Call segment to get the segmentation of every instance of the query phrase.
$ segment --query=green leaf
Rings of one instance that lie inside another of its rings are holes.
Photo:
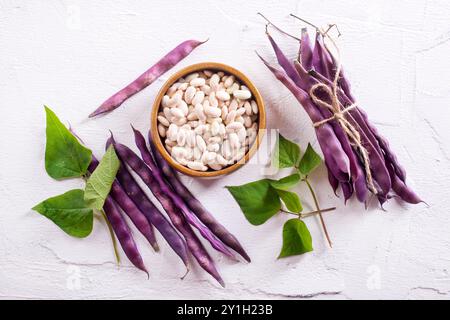
[[[300,213],[303,209],[299,198],[297,194],[293,192],[282,190],[277,190],[277,192],[280,197],[288,210],[295,213]]]
[[[313,171],[322,163],[322,159],[321,158],[315,151],[309,143],[308,146],[299,164],[299,171],[305,176],[309,174]]]
[[[271,185],[276,189],[283,190],[287,190],[293,187],[298,184],[301,178],[299,174],[297,172],[293,174],[285,177],[279,180],[275,180],[271,181]]]
[[[89,207],[100,210],[102,209],[106,198],[110,191],[118,170],[120,166],[120,162],[115,152],[113,145],[110,145],[107,151],[97,167],[87,181],[84,196],[85,201]]]
[[[283,228],[283,246],[279,258],[282,258],[291,256],[298,255],[313,251],[311,235],[306,225],[302,220],[295,218],[286,222]]]
[[[92,154],[91,150],[81,145],[78,141],[60,121],[56,115],[45,105],[46,117],[47,120],[46,135],[45,167],[48,174],[53,178],[58,180],[63,179],[80,177],[85,174],[90,163],[91,162]]]
[[[227,188],[239,205],[245,216],[250,223],[254,225],[260,225],[264,223],[274,215],[281,209],[281,203],[278,195],[275,189],[271,187],[270,180],[266,179],[265,179],[239,186],[228,186]]]
[[[300,159],[300,147],[296,144],[286,139],[281,135],[279,135],[279,138],[276,144],[272,160],[272,166],[279,168],[286,168],[295,167],[298,163]]]
[[[65,232],[70,235],[79,238],[85,238],[92,232],[93,224],[93,210],[87,207],[84,200],[84,191],[82,190],[76,189],[55,197],[47,199],[34,207],[33,209],[54,222],[57,225]]]

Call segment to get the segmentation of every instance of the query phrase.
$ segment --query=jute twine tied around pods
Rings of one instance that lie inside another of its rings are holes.
[[[334,78],[332,88],[323,83],[318,83],[312,86],[309,93],[313,101],[318,105],[331,111],[333,116],[323,120],[313,123],[314,127],[318,127],[330,121],[336,120],[359,151],[365,168],[366,176],[366,180],[369,188],[372,193],[377,194],[377,190],[374,184],[370,167],[370,162],[367,149],[363,146],[360,135],[356,128],[347,120],[345,115],[350,111],[358,107],[356,103],[355,103],[345,108],[344,109],[338,98],[338,94],[339,87],[338,83],[342,67],[340,60],[340,54],[339,49],[333,39],[327,34],[330,28],[326,31],[318,30],[316,31],[321,33],[323,37],[327,37],[335,48],[338,56],[336,73]],[[331,104],[319,98],[316,94],[317,90],[322,90],[328,97],[331,102]]]

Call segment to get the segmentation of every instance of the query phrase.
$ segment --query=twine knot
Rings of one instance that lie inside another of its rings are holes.
[[[338,82],[341,69],[341,65],[339,61],[332,88],[323,83],[318,83],[311,87],[310,91],[310,95],[315,104],[323,108],[330,110],[333,116],[317,122],[313,124],[315,128],[319,127],[331,121],[336,120],[349,138],[353,146],[358,150],[364,166],[366,174],[366,181],[371,192],[377,195],[377,190],[374,184],[370,167],[369,153],[362,143],[360,134],[356,128],[347,119],[346,114],[357,107],[356,103],[353,104],[344,108],[343,107],[338,98]],[[320,90],[322,91],[327,95],[328,99],[332,103],[329,103],[321,98],[315,93]],[[335,46],[338,52],[339,51],[336,45]]]

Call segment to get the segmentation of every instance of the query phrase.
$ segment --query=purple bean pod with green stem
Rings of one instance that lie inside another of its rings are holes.
[[[155,251],[159,251],[159,247],[151,224],[144,215],[134,203],[126,193],[120,184],[116,179],[112,185],[110,195],[123,211],[131,220],[136,227],[141,233],[149,242]],[[92,156],[92,160],[88,170],[92,173],[98,165],[99,163],[95,156]]]
[[[327,122],[321,126],[315,128],[317,137],[323,153],[326,164],[337,180],[341,182],[348,182],[350,178],[349,160],[335,134],[331,126]],[[291,92],[301,104],[309,116],[311,120],[315,123],[323,120],[323,117],[307,93],[300,88],[283,72],[277,69],[272,66],[260,56],[258,55],[260,58],[277,79],[281,81]]]
[[[127,168],[122,164],[118,172],[116,177],[126,193],[133,201],[139,209],[146,217],[151,224],[154,225],[165,239],[169,245],[180,258],[187,268],[189,264],[188,259],[188,253],[186,244],[170,223],[153,203],[149,199],[130,173],[129,173]]]
[[[235,259],[233,254],[209,229],[204,226],[186,205],[182,199],[170,189],[167,183],[162,179],[158,182],[158,174],[150,169],[141,158],[140,158],[130,149],[126,146],[118,143],[114,143],[115,149],[122,161],[128,165],[137,173],[150,189],[155,196],[160,200],[163,198],[171,203],[179,209],[184,215],[189,223],[196,228],[205,239],[209,241],[212,246],[218,251],[234,259]]]
[[[360,201],[365,202],[367,195],[367,189],[365,181],[365,177],[363,172],[352,148],[348,137],[337,121],[331,121],[330,124],[333,128],[334,132],[349,160],[351,176],[355,183],[357,196]],[[308,93],[311,88],[310,81],[308,81],[309,75],[298,62],[295,62],[295,67],[288,59],[270,35],[266,30],[267,35],[276,55],[279,64],[295,84]],[[333,115],[327,108],[317,108],[324,118],[329,118]]]
[[[150,190],[161,204],[175,227],[183,236],[190,251],[200,266],[212,276],[224,287],[225,285],[223,280],[218,272],[212,259],[192,229],[181,211],[173,202],[170,197],[161,193],[161,189],[153,187],[157,183],[153,180],[153,186]],[[123,151],[114,140],[112,136],[107,142],[107,146],[112,143],[115,145],[115,149],[122,162],[122,165],[125,166],[125,163],[134,165],[122,157],[125,155],[120,151]],[[144,167],[135,167],[140,171],[141,175],[144,171],[139,170]],[[137,173],[139,176],[139,172],[135,172]],[[146,167],[145,162],[144,165]]]
[[[181,182],[174,171],[167,162],[166,162],[155,148],[149,132],[149,143],[152,150],[154,160],[146,144],[145,139],[141,133],[133,128],[136,144],[141,153],[142,158],[146,164],[150,167],[155,174],[155,176],[159,176],[162,180],[166,179],[169,185],[177,195],[181,197],[192,211],[200,220],[208,228],[226,245],[241,255],[246,260],[250,263],[250,258],[234,235],[233,235],[213,217],[213,216],[192,194]]]
[[[139,252],[136,244],[133,238],[130,230],[118,207],[110,195],[105,199],[104,207],[104,211],[107,218],[122,247],[124,252],[132,263],[134,265],[139,269],[143,271],[148,274],[142,258]]]

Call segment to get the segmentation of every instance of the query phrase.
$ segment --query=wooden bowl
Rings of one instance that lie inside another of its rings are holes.
[[[242,73],[236,69],[225,64],[213,62],[205,62],[191,65],[177,72],[169,78],[160,90],[154,102],[151,117],[151,135],[158,151],[170,165],[178,171],[184,174],[195,177],[215,177],[228,174],[238,169],[250,160],[250,159],[257,151],[263,138],[266,127],[266,120],[264,104],[263,100],[259,92],[252,82]],[[236,163],[220,170],[200,171],[193,170],[180,164],[174,160],[164,146],[157,128],[158,122],[157,118],[160,108],[162,99],[168,90],[177,80],[190,74],[204,70],[222,71],[228,74],[234,75],[244,85],[249,88],[258,106],[259,111],[258,118],[259,127],[256,139],[252,146],[242,159]]]

